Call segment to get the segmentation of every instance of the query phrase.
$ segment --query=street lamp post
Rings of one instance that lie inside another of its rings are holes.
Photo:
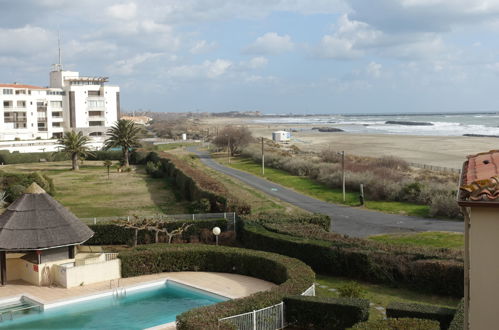
[[[218,243],[220,232],[221,234],[221,229],[218,227],[214,227],[212,231],[216,238],[216,244],[218,247],[219,241]]]

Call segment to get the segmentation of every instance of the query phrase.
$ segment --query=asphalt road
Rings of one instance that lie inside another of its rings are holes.
[[[333,204],[319,200],[297,192],[248,173],[221,165],[212,159],[208,152],[200,151],[195,148],[189,148],[189,151],[193,152],[198,155],[203,163],[209,167],[224,174],[234,177],[250,186],[279,199],[308,211],[317,213],[326,214],[331,217],[331,230],[343,234],[355,237],[364,237],[383,233],[406,232],[433,231],[441,231],[464,232],[464,225],[462,221],[452,221],[429,219],[424,218],[389,214],[358,208]]]

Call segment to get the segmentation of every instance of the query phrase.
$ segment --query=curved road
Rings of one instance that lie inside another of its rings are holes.
[[[364,209],[333,204],[310,197],[248,173],[221,165],[212,159],[208,152],[198,150],[194,147],[190,147],[189,151],[197,154],[205,165],[224,174],[231,176],[243,182],[252,187],[286,202],[311,212],[326,214],[331,217],[331,230],[343,234],[356,237],[362,237],[384,233],[419,231],[443,231],[464,232],[464,224],[460,221],[451,221],[430,219],[400,215],[388,214]]]

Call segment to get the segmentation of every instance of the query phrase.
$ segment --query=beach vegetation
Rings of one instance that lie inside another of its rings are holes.
[[[391,156],[385,156],[377,158],[367,157],[361,157],[349,155],[345,162],[345,185],[348,193],[345,203],[349,205],[359,205],[360,184],[364,186],[364,197],[367,207],[395,213],[403,213],[397,208],[404,206],[414,205],[411,215],[450,218],[461,218],[460,210],[455,200],[457,175],[450,173],[430,173],[426,171],[412,170],[404,160]],[[333,202],[343,202],[342,196],[334,196],[342,186],[342,173],[341,157],[337,152],[331,149],[325,149],[317,155],[305,154],[296,154],[275,148],[265,152],[266,178],[290,187],[323,200]],[[243,158],[238,161],[232,162],[232,166],[261,176],[261,151],[257,145],[251,145],[243,150],[241,154]],[[398,205],[393,205],[390,210],[390,204],[377,204],[371,202],[398,202]],[[279,170],[284,172],[273,171],[268,168]]]

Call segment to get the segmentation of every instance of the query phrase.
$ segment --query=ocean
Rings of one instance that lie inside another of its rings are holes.
[[[253,123],[279,125],[311,125],[315,127],[333,127],[338,128],[350,133],[369,134],[394,134],[413,135],[436,136],[462,136],[466,134],[479,135],[495,136],[499,137],[499,113],[474,113],[470,114],[428,114],[406,115],[328,115],[306,116],[266,116],[251,120]],[[303,130],[303,128],[297,126],[296,130]]]

